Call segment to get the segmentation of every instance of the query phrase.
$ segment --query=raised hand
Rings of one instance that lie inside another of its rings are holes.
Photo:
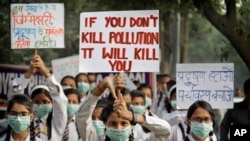
[[[132,121],[133,116],[132,113],[133,112],[130,112],[127,108],[126,102],[124,100],[122,96],[122,95],[118,89],[117,94],[117,98],[114,102],[113,107],[114,113],[115,111],[118,115],[120,117],[124,119]]]
[[[50,76],[50,72],[49,71],[45,65],[43,61],[39,55],[34,55],[32,59],[32,63],[31,61],[32,66],[42,73],[45,77],[49,77]]]
[[[97,96],[100,96],[105,89],[108,88],[109,88],[109,89],[111,93],[115,100],[116,98],[117,100],[116,91],[117,90],[123,88],[125,85],[124,77],[123,76],[119,74],[120,75],[114,76],[109,76],[104,78],[102,82],[99,83],[92,93]]]

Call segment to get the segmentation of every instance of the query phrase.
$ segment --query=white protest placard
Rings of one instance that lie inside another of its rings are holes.
[[[19,4],[15,3],[10,5],[11,40],[11,49],[16,49],[39,48],[63,48],[64,46],[64,3],[39,3]]]
[[[82,72],[158,72],[159,70],[159,10],[142,10],[140,11],[119,11],[97,12],[87,12],[81,13],[80,18],[80,29],[79,52],[79,70]]]
[[[78,61],[79,56],[78,55],[74,55],[76,56],[73,56],[57,59],[52,60],[52,71],[54,75],[57,80],[58,81],[60,82],[63,77],[69,75],[70,75],[74,77],[79,73],[79,59]]]
[[[207,63],[209,64],[177,64],[176,83],[177,81],[177,104],[180,109],[187,109],[194,102],[198,100],[204,100],[211,104],[212,107],[218,109],[224,109],[233,108],[234,92],[234,65],[231,63],[221,63],[213,64]]]

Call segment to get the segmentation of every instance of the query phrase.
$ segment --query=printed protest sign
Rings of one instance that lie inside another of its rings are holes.
[[[81,13],[80,18],[80,30],[79,53],[79,68],[80,72],[159,72],[159,10],[145,10],[143,11],[120,11],[98,12],[87,12]]]
[[[230,63],[221,63],[216,64],[177,64],[176,83],[177,81],[177,104],[180,109],[186,109],[194,102],[198,100],[204,100],[210,103],[213,108],[220,109],[224,109],[233,108],[234,94],[234,65]]]
[[[11,36],[11,49],[16,49],[39,48],[64,48],[64,4],[54,3],[31,3],[29,4],[11,4],[10,9],[10,14]]]

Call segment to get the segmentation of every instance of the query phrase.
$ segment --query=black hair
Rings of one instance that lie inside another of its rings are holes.
[[[139,97],[143,98],[144,102],[145,105],[145,96],[141,91],[137,90],[133,90],[131,91],[130,91],[132,102],[134,98]]]
[[[244,82],[244,86],[243,86],[245,97],[249,92],[250,94],[250,78],[249,78]]]
[[[52,128],[51,129],[52,125],[52,121],[53,113],[53,108],[52,111],[49,113],[46,121],[47,125],[47,135],[49,140],[50,140],[52,135],[52,130],[51,132]]]
[[[37,95],[41,94],[42,93],[46,95],[44,96],[47,96],[51,101],[52,103],[53,101],[50,95],[49,91],[46,91],[48,90],[41,88],[37,88],[39,89],[34,90],[31,95],[31,99],[32,99]],[[48,139],[51,139],[52,133],[51,129],[52,119],[52,114],[53,108],[52,110],[48,115],[47,120],[46,118],[47,128],[47,133]],[[34,127],[34,122],[32,127],[33,129]]]
[[[176,88],[173,88],[170,94],[169,100],[171,98],[174,93],[176,93]]]
[[[167,82],[168,92],[172,86],[176,85],[176,81],[172,79],[171,80]]]
[[[31,99],[32,99],[37,95],[38,95],[42,93],[46,95],[45,96],[49,98],[51,101],[52,103],[52,99],[49,93],[50,92],[45,89],[41,88],[38,88],[32,92],[31,95]]]
[[[106,123],[108,118],[111,114],[112,113],[114,112],[113,108],[113,104],[115,103],[111,102],[110,103],[109,102],[105,108],[103,108],[101,115],[101,120],[105,123]],[[132,130],[132,133],[129,138],[129,141],[134,141],[133,132]],[[127,105],[127,110],[131,111],[132,112],[133,112],[130,106],[127,104],[126,107]],[[105,141],[110,141],[110,139],[108,137],[107,135]],[[132,121],[130,121],[131,126],[132,125]]]
[[[141,90],[140,91],[145,88],[150,89],[151,93],[151,98],[153,98],[153,93],[152,89],[150,85],[146,83],[144,83],[140,84],[140,85],[137,89],[137,90]]]
[[[100,99],[97,101],[97,103],[95,108],[105,108],[107,106],[108,102],[104,100]]]
[[[64,93],[66,97],[71,94],[75,94],[77,97],[79,104],[80,102],[80,98],[79,93],[76,89],[72,88],[68,88],[70,89],[66,89],[65,88]]]
[[[134,85],[135,83],[136,86],[140,85],[140,81],[138,80],[134,80],[132,81]]]
[[[129,95],[130,95],[130,93],[129,89],[125,88],[122,88],[121,91],[122,96]],[[112,95],[111,92],[108,96],[107,101],[110,101],[108,102],[113,101],[115,100]]]
[[[167,84],[167,89],[169,90],[172,86],[176,84],[176,81],[172,79],[168,81]],[[168,101],[167,97],[166,96],[165,102],[165,106],[164,106],[167,110],[169,114],[171,112],[171,108],[169,108],[169,105],[171,105]],[[161,100],[163,98],[163,94],[161,91],[160,94],[159,98],[157,102],[157,105],[159,108]],[[170,75],[166,74],[165,75],[161,75],[161,77],[165,76],[166,77],[170,77],[171,79]],[[158,81],[162,81],[161,80],[159,77],[160,80]]]
[[[32,101],[27,95],[23,94],[16,94],[15,96],[14,94],[8,102],[7,111],[8,114],[12,108],[15,103],[20,104],[26,106],[27,110],[31,113],[33,113],[33,105]],[[29,129],[30,127],[30,141],[35,141],[34,123],[32,120]],[[5,141],[10,141],[10,138],[12,130],[10,126],[11,125],[8,125],[7,130]]]
[[[166,97],[164,103],[165,103],[164,106],[165,110],[166,109],[168,113],[171,113],[174,109],[169,101],[172,94],[174,94],[175,91],[176,93],[176,88],[174,88],[171,92],[170,97]],[[170,88],[175,85],[176,85],[176,81],[172,79],[168,82],[167,83],[168,93],[170,89]]]
[[[75,78],[76,77],[74,77],[70,75],[68,75],[64,76],[61,80],[60,83],[62,86],[63,81],[68,78],[74,80],[76,87],[77,88],[78,87],[77,82]]]
[[[208,102],[201,100],[197,100],[199,101],[194,102],[189,108],[187,112],[187,119],[190,119],[192,115],[195,111],[196,109],[200,107],[201,108],[207,110],[209,114],[211,117],[213,124],[214,127],[215,123],[215,115],[211,106]],[[214,141],[212,139],[213,133],[212,131],[209,133],[210,141]],[[186,133],[187,132],[188,135],[190,132],[190,127],[188,126]],[[185,141],[189,141],[190,140],[186,137]]]
[[[93,83],[92,81],[90,81],[89,77],[91,75],[96,77],[96,73],[87,73],[88,79],[89,80],[89,83]],[[95,82],[95,81],[94,82]]]
[[[87,78],[88,79],[88,75],[86,73],[80,72],[82,73],[78,73],[75,77],[76,82],[78,82],[78,78],[82,75],[86,76]],[[88,81],[89,81],[90,80],[88,80]]]

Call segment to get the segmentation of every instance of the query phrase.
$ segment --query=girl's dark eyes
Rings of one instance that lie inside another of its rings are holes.
[[[110,122],[109,124],[110,126],[114,126],[115,124],[115,122]]]
[[[127,122],[123,121],[125,122],[120,123],[124,126],[128,125],[128,122]]]

